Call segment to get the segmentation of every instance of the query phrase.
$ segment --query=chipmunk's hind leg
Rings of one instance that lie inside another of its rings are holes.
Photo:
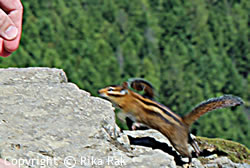
[[[188,139],[188,143],[193,147],[196,157],[198,157],[200,155],[201,151],[196,141],[196,140],[191,137],[190,133],[189,132]]]

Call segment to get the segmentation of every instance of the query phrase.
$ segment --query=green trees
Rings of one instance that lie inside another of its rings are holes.
[[[158,94],[158,100],[182,116],[191,110],[195,105],[204,100],[224,94],[232,94],[242,97],[245,101],[245,107],[219,110],[210,113],[202,117],[194,125],[191,131],[199,135],[210,137],[221,137],[241,142],[249,146],[250,132],[249,117],[250,96],[249,75],[250,63],[248,18],[250,6],[247,0],[237,1],[204,1],[200,0],[188,1],[174,0],[170,1],[148,0],[135,1],[89,0],[76,0],[72,1],[62,0],[46,1],[28,0],[23,2],[24,8],[23,33],[20,46],[17,52],[7,58],[0,58],[0,67],[17,67],[42,66],[62,68],[66,72],[69,80],[96,96],[99,88],[112,84],[117,84],[131,77],[142,77],[150,81],[155,87]]]

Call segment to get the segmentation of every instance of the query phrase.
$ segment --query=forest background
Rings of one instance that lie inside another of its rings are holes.
[[[249,39],[250,35],[249,23],[250,3],[246,0],[193,0],[189,1],[181,0],[41,0],[23,0],[24,11],[23,24],[23,33],[19,49],[9,57],[0,59],[0,67],[51,67],[62,68],[66,73],[70,82],[76,83],[79,87],[97,96],[97,90],[111,84],[118,84],[132,77],[143,77],[154,85],[158,95],[157,100],[182,116],[188,112],[198,103],[209,98],[229,94],[240,96],[245,102],[244,107],[229,108],[209,113],[199,119],[192,128],[193,134],[209,137],[218,137],[237,141],[250,147],[250,124],[249,120],[250,106],[250,51]]]

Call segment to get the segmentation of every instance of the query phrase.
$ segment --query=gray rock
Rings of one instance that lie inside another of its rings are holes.
[[[201,164],[200,160],[199,160],[195,158],[193,158],[192,161],[191,167],[194,168],[203,168],[205,167]]]
[[[43,68],[38,67],[34,68],[16,68],[0,69],[0,84],[8,84],[29,83],[63,83],[67,82],[67,78],[64,72],[64,71],[58,69],[52,68]]]
[[[208,167],[219,168],[237,168],[235,167],[240,168],[249,168],[249,165],[245,164],[240,164],[232,162],[229,158],[225,157],[220,157],[213,160],[210,160],[208,164],[204,165]]]
[[[144,130],[128,131],[124,131],[124,134],[127,135],[131,136],[135,138],[150,137],[154,138],[155,139],[160,142],[168,144],[170,147],[171,145],[169,141],[164,135],[157,131],[153,129],[147,129],[149,130]]]

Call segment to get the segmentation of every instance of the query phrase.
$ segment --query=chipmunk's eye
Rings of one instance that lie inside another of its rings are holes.
[[[114,88],[110,87],[109,89],[108,87],[108,92],[110,92],[114,91]]]

